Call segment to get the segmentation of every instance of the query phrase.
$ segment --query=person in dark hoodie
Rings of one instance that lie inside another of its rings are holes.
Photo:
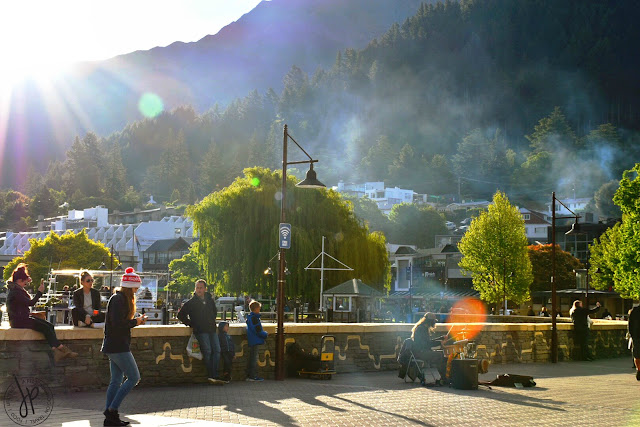
[[[216,332],[216,324],[217,310],[214,299],[210,293],[206,292],[206,281],[202,279],[196,280],[194,294],[192,298],[184,304],[178,314],[178,319],[186,325],[192,327],[194,334],[199,342],[208,374],[208,380],[211,384],[220,385],[225,384],[219,377],[220,344]]]
[[[131,329],[146,322],[146,316],[140,316],[136,318],[135,290],[141,286],[141,278],[135,273],[133,267],[128,267],[121,279],[121,287],[116,289],[116,293],[109,299],[105,321],[104,338],[101,351],[107,355],[110,361],[111,380],[107,390],[104,426],[127,426],[129,422],[120,420],[118,409],[123,400],[127,395],[138,383],[140,379],[140,374],[135,360],[130,350],[131,336]],[[123,382],[125,375],[128,378]]]
[[[45,320],[32,316],[30,312],[30,307],[34,306],[43,294],[45,288],[43,279],[33,299],[24,288],[32,281],[26,264],[20,263],[12,273],[12,284],[8,284],[9,290],[6,304],[11,328],[30,329],[42,333],[50,346],[54,357],[54,361],[57,362],[64,358],[70,357],[73,358],[78,356],[78,353],[73,352],[58,341],[53,324]]]
[[[235,348],[233,340],[228,334],[229,326],[229,322],[220,322],[218,326],[218,337],[221,349],[221,355],[224,366],[224,370],[221,379],[227,383],[231,380],[232,366],[235,355]]]

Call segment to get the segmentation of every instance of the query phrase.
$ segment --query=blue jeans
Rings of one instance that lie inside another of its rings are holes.
[[[258,377],[257,372],[258,346],[259,345],[254,345],[256,346],[250,346],[249,359],[247,375],[248,378],[254,378]]]
[[[194,334],[199,342],[201,351],[203,355],[203,361],[205,364],[209,378],[219,378],[218,368],[221,350],[218,337],[216,333],[210,332],[212,333],[202,333]]]
[[[140,381],[140,374],[135,360],[131,352],[124,352],[122,353],[111,353],[106,355],[109,357],[110,362],[111,380],[107,390],[106,409],[110,409],[117,410],[125,397]],[[127,379],[123,383],[123,375],[126,375]]]

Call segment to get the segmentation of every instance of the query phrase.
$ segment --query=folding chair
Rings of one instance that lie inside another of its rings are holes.
[[[440,375],[436,369],[432,367],[429,361],[425,361],[421,359],[417,359],[411,348],[413,343],[412,339],[407,339],[403,344],[401,352],[408,356],[406,360],[406,369],[402,378],[407,383],[409,379],[413,383],[417,377],[423,385],[432,384],[438,384],[440,381]]]

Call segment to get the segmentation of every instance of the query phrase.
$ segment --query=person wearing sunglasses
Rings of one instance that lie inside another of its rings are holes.
[[[30,307],[34,306],[43,294],[45,287],[43,279],[33,299],[24,288],[32,281],[26,264],[22,263],[16,267],[12,273],[12,282],[7,298],[7,307],[9,318],[11,328],[28,329],[34,330],[43,334],[48,343],[51,347],[55,362],[68,357],[72,358],[77,357],[78,353],[72,351],[58,341],[53,324],[45,320],[33,316],[30,312]]]
[[[82,287],[73,292],[73,305],[75,306],[72,310],[72,317],[74,326],[81,326],[94,327],[96,323],[103,323],[105,320],[105,314],[100,311],[101,307],[101,300],[99,290],[93,288],[94,279],[88,271],[83,271],[80,276],[80,280]]]

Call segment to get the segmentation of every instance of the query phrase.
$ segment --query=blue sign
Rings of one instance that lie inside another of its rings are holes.
[[[279,223],[279,247],[282,249],[290,249],[291,245],[291,224],[285,223]]]

